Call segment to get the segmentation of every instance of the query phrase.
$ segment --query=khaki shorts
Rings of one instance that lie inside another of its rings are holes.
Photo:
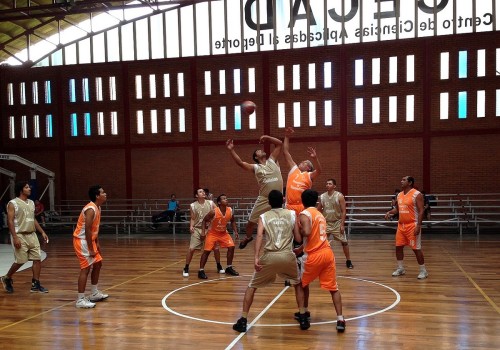
[[[23,264],[28,261],[32,261],[41,260],[40,244],[36,233],[34,232],[30,234],[22,234],[16,233],[17,237],[21,240],[21,248],[17,249],[15,248],[13,240],[11,240],[12,245],[14,249],[15,264]]]
[[[346,245],[348,243],[346,235],[344,229],[344,233],[342,234],[340,230],[341,220],[336,220],[338,221],[331,222],[327,222],[327,228],[326,233],[327,231],[327,236],[330,237],[330,235],[333,235],[333,238],[338,241],[342,242],[343,245]]]
[[[201,226],[200,228],[194,227],[194,231],[191,235],[190,244],[190,249],[196,250],[200,250],[204,248],[204,240],[201,239],[201,234],[202,230]]]
[[[260,215],[272,209],[268,202],[268,198],[263,197],[259,196],[256,201],[252,210],[249,217],[248,221],[255,223],[259,223],[258,222]]]
[[[259,258],[260,264],[264,267],[259,271],[255,271],[249,283],[248,287],[253,288],[262,288],[274,282],[277,276],[286,280],[289,280],[291,285],[296,285],[300,282],[297,262],[295,254],[291,251],[285,252],[266,252]]]

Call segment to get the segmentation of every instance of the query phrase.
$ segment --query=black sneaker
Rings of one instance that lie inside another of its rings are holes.
[[[47,289],[42,286],[41,287],[40,281],[33,279],[32,278],[32,283],[31,290],[29,291],[34,292],[43,293],[47,293],[49,292],[48,289]]]
[[[351,261],[352,260],[346,260],[346,267],[350,269],[353,269],[353,265]]]
[[[346,323],[345,320],[338,320],[337,323],[336,327],[337,331],[337,332],[342,333],[344,332],[346,327]]]
[[[289,280],[285,280],[284,285],[287,286],[291,286],[290,281]]]
[[[222,274],[226,273],[225,272],[225,271],[221,264],[219,263],[217,263],[217,271]]]
[[[302,330],[306,330],[310,328],[310,324],[309,319],[307,313],[303,313],[305,314],[300,314],[298,315],[298,319],[301,331]],[[310,315],[309,316],[310,318]]]
[[[2,278],[1,276],[1,281],[5,290],[8,293],[12,293],[14,292],[13,283],[13,279],[6,277],[8,276],[3,276]]]
[[[232,276],[239,276],[239,273],[231,266],[230,266],[225,269],[225,273]]]
[[[239,248],[240,249],[244,249],[247,245],[247,244],[253,240],[253,237],[245,237],[245,238],[241,243],[240,241]]]
[[[309,321],[311,316],[309,311],[306,311],[304,314]],[[299,320],[300,314],[301,313],[297,312],[294,314],[294,318],[297,320]]]
[[[247,318],[241,317],[233,326],[233,330],[240,332],[246,332],[247,328]]]
[[[198,278],[201,279],[206,279],[208,278],[204,270],[199,270],[198,273]]]

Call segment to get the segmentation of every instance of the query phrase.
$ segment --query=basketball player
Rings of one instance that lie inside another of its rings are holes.
[[[341,242],[344,254],[346,258],[346,267],[352,269],[353,265],[350,259],[350,254],[348,242],[345,231],[346,209],[346,203],[343,194],[336,190],[336,183],[335,179],[327,179],[326,186],[327,192],[323,193],[320,198],[317,208],[325,217],[327,224],[326,232],[329,238],[331,234],[334,239]]]
[[[239,248],[244,249],[249,242],[253,240],[252,234],[255,227],[261,214],[271,209],[267,198],[269,193],[273,190],[282,191],[283,187],[283,181],[279,165],[277,161],[282,149],[282,141],[276,138],[266,135],[262,135],[259,140],[259,143],[269,142],[275,145],[275,147],[268,159],[266,152],[258,148],[253,154],[253,159],[256,164],[250,164],[241,160],[234,148],[234,144],[232,139],[227,140],[226,146],[237,165],[246,170],[254,173],[259,186],[259,194],[249,217],[246,227],[246,236],[244,240],[239,243]]]
[[[88,194],[90,201],[82,210],[79,216],[76,228],[73,234],[73,246],[77,257],[80,263],[80,272],[78,280],[78,297],[76,304],[76,308],[94,308],[97,302],[108,298],[109,296],[98,290],[98,284],[102,263],[102,259],[98,237],[101,214],[101,205],[105,203],[107,199],[106,194],[100,185],[96,185],[89,188]],[[91,294],[89,298],[85,297],[86,282],[92,267],[91,278]]]
[[[336,328],[338,332],[344,332],[346,327],[346,323],[342,314],[342,307],[341,296],[336,279],[336,271],[335,258],[333,252],[327,239],[326,226],[326,221],[324,217],[315,207],[318,197],[318,192],[308,189],[303,192],[301,196],[304,205],[306,209],[300,214],[299,221],[300,232],[304,240],[304,251],[301,280],[304,291],[304,305],[306,313],[306,317],[310,317],[310,313],[307,311],[309,295],[309,284],[319,277],[321,288],[328,290],[330,292],[337,315],[337,324]]]
[[[15,184],[15,194],[18,196],[7,203],[7,219],[8,227],[14,252],[14,262],[5,276],[1,277],[2,284],[7,293],[14,293],[12,276],[28,261],[32,261],[32,279],[31,292],[48,293],[48,290],[41,285],[39,280],[41,269],[41,256],[40,243],[36,234],[36,231],[40,232],[45,242],[48,243],[48,237],[35,218],[35,205],[33,201],[29,199],[31,192],[31,187],[27,181],[20,181]]]
[[[293,242],[294,239],[300,241],[301,237],[299,233],[295,213],[292,211],[282,208],[283,202],[283,194],[277,190],[272,190],[268,196],[268,201],[272,209],[260,215],[258,224],[254,256],[254,264],[255,270],[244,295],[242,316],[233,326],[234,330],[240,332],[246,332],[247,328],[247,316],[254,299],[254,295],[257,289],[264,287],[274,282],[277,275],[289,280],[295,289],[297,304],[299,308],[299,318],[300,328],[303,330],[309,329],[310,325],[305,313],[303,291],[300,285],[299,273],[295,255],[292,250]],[[264,253],[259,257],[264,234],[267,234],[267,238],[264,244]]]
[[[206,215],[202,224],[202,237],[205,237],[204,250],[200,260],[200,269],[197,276],[201,279],[207,279],[207,276],[204,270],[204,268],[211,251],[218,245],[222,248],[227,248],[227,266],[224,272],[232,276],[238,276],[239,274],[232,265],[235,247],[232,239],[227,229],[227,225],[230,221],[235,238],[238,238],[238,233],[236,223],[233,214],[232,208],[227,206],[228,202],[226,194],[222,194],[217,197],[217,207]],[[211,223],[207,234],[205,228],[208,223]]]
[[[203,220],[209,212],[215,209],[215,204],[210,200],[206,200],[206,193],[203,188],[198,188],[195,192],[196,201],[190,204],[190,230],[191,234],[190,243],[186,257],[186,264],[183,270],[183,277],[189,277],[189,265],[193,257],[195,250],[199,250],[203,249],[204,245],[202,234],[202,228]],[[218,248],[214,253],[217,265],[217,270],[221,273],[225,273],[220,262],[220,253]]]
[[[414,253],[420,268],[420,271],[417,277],[419,279],[424,279],[428,277],[428,273],[425,266],[423,253],[421,249],[421,228],[424,215],[424,202],[423,195],[414,188],[414,178],[410,176],[404,176],[401,181],[401,187],[402,191],[397,195],[397,205],[385,214],[385,219],[388,220],[395,215],[399,214],[398,225],[396,235],[396,255],[398,266],[396,270],[392,273],[392,276],[400,276],[406,273],[403,263],[404,255],[404,246],[410,246]]]

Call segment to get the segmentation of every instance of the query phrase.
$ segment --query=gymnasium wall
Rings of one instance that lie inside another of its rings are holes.
[[[498,66],[500,52],[496,33],[477,33],[464,35],[221,56],[24,69],[20,67],[0,67],[0,103],[1,153],[16,154],[55,172],[56,196],[57,200],[86,198],[88,186],[99,182],[111,198],[166,198],[173,192],[179,197],[192,197],[195,186],[208,187],[214,194],[225,193],[231,197],[256,196],[257,188],[253,175],[236,166],[225,147],[225,139],[234,138],[236,150],[243,160],[249,162],[262,134],[283,138],[285,126],[294,126],[295,134],[291,142],[291,154],[297,162],[307,157],[307,146],[316,147],[324,172],[315,182],[314,188],[322,192],[326,179],[334,177],[345,194],[391,194],[403,175],[414,175],[418,188],[435,193],[475,193],[492,191],[489,181],[500,172],[500,74]],[[30,178],[29,168],[11,161],[0,160],[0,166],[15,172],[18,179]],[[258,107],[255,115],[249,117],[239,114],[238,107],[243,100],[254,100]],[[442,53],[449,53],[449,77],[442,79]],[[380,82],[373,82],[374,59],[379,59]],[[480,50],[485,53],[484,74],[480,73],[478,59]],[[446,120],[443,118],[442,93],[448,93]],[[413,78],[408,78],[408,55],[413,56]],[[459,52],[467,51],[465,78]],[[39,188],[45,187],[48,179],[38,173]],[[8,177],[0,175],[1,191],[7,187]],[[289,171],[281,158],[283,178]],[[484,103],[478,103],[479,90],[484,97]],[[458,96],[466,91],[464,116],[464,100]],[[362,71],[362,83],[355,83]],[[389,63],[396,56],[398,63]]]

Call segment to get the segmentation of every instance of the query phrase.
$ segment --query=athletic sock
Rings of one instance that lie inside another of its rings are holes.
[[[85,293],[78,293],[78,300],[83,299],[85,297]]]
[[[92,294],[98,293],[96,292],[98,291],[97,284],[95,285],[91,285],[91,290]]]
[[[248,314],[247,312],[242,312],[241,317],[246,318],[247,318]]]
[[[338,321],[344,321],[344,319],[343,315],[338,315],[337,318]]]
[[[423,265],[419,265],[420,271],[426,271],[426,269],[425,264],[421,264]]]
[[[404,260],[399,260],[397,261],[398,267],[398,268],[402,268],[400,269],[404,268],[403,261]]]
[[[306,310],[305,308],[299,308],[299,313],[301,314],[305,314]]]

